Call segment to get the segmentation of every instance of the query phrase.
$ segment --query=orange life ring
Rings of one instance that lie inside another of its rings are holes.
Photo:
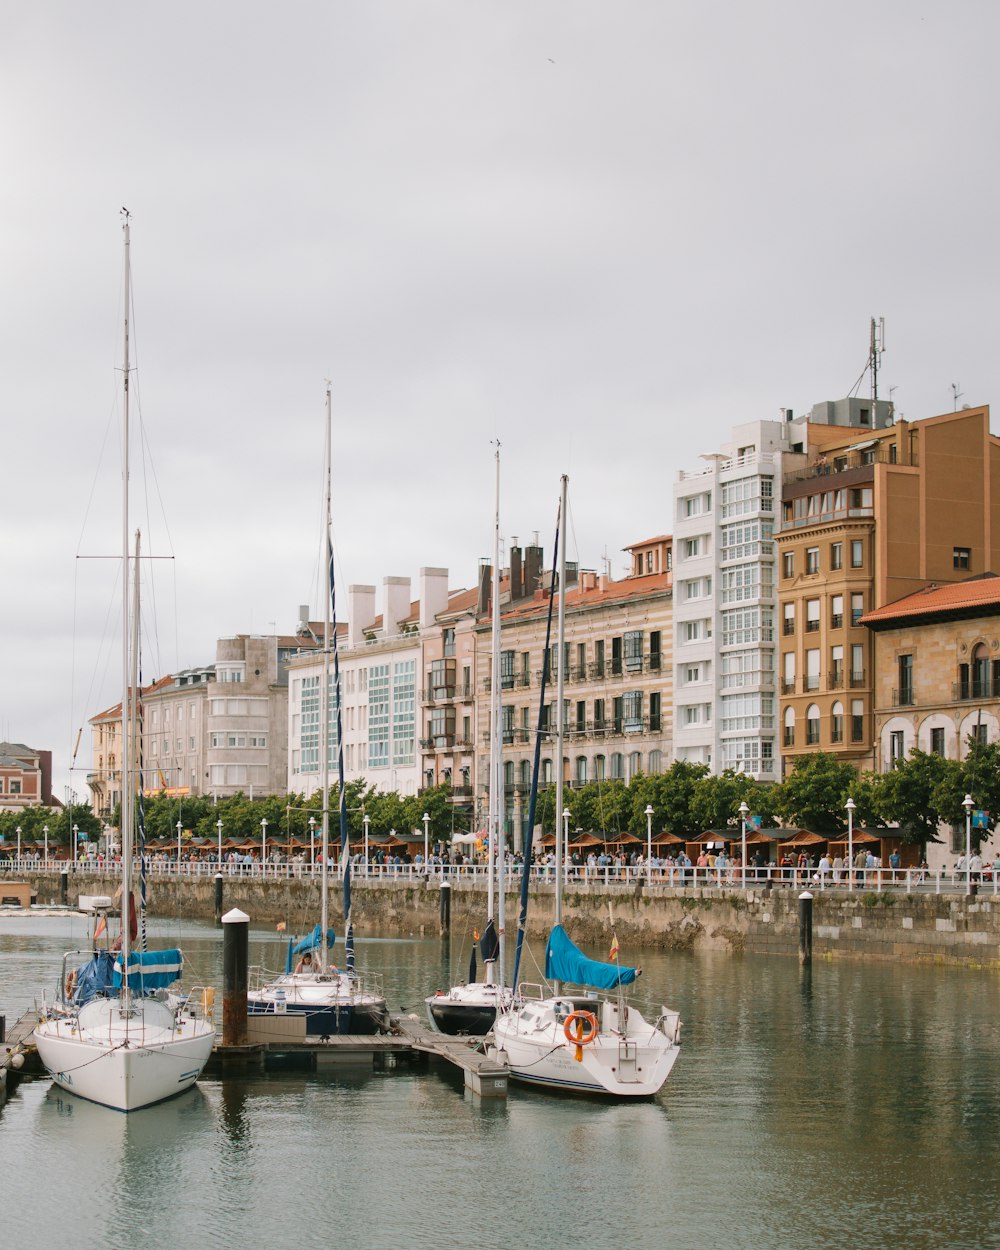
[[[597,1018],[594,1013],[587,1011],[575,1010],[568,1015],[564,1024],[564,1033],[567,1040],[579,1047],[591,1043],[597,1036],[599,1027]]]

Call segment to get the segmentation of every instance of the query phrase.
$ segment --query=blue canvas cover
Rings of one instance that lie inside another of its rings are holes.
[[[95,952],[93,957],[77,969],[75,990],[72,995],[72,1001],[76,1006],[81,1006],[109,989],[113,982],[113,958],[109,950]]]
[[[321,926],[317,923],[312,933],[299,941],[293,948],[293,955],[300,955],[317,950],[321,944]],[[327,932],[327,948],[332,949],[335,943],[335,932],[331,927]]]
[[[593,960],[587,957],[577,948],[561,925],[557,925],[552,929],[546,951],[545,977],[549,979],[608,990],[634,982],[639,970]]]
[[[130,989],[141,992],[165,988],[180,978],[183,966],[183,954],[178,948],[141,952],[130,952],[129,960],[128,984]],[[122,983],[122,963],[120,954],[115,957],[113,984],[114,988],[119,988]]]

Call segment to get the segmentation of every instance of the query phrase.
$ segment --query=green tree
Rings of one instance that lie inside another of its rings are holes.
[[[924,847],[928,841],[937,841],[937,826],[943,818],[938,805],[939,798],[962,786],[961,765],[938,755],[913,748],[907,758],[899,761],[894,768],[883,774],[868,774],[873,791],[873,806],[881,823],[896,823],[902,841]]]
[[[829,753],[819,752],[799,758],[793,771],[778,788],[776,809],[786,822],[823,835],[841,833],[846,826],[845,802],[857,784],[857,774],[852,766]]]

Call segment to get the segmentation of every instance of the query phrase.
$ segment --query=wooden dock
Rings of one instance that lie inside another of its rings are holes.
[[[287,1027],[293,1018],[251,1017],[250,1039],[246,1045],[226,1046],[217,1041],[204,1073],[222,1079],[246,1079],[271,1070],[290,1067],[318,1071],[337,1067],[366,1066],[384,1070],[403,1062],[413,1066],[428,1067],[434,1063],[447,1065],[462,1072],[465,1087],[480,1098],[505,1099],[508,1089],[508,1070],[484,1053],[481,1038],[455,1037],[438,1033],[415,1017],[393,1018],[390,1033],[358,1036],[332,1036],[324,1040],[305,1037],[303,1031]],[[45,1075],[31,1037],[38,1015],[30,1010],[9,1030],[0,1059],[0,1084],[15,1083],[19,1077]]]

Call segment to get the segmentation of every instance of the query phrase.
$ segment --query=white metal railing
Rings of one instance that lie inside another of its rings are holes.
[[[804,868],[748,864],[744,876],[739,863],[729,862],[723,867],[669,865],[657,861],[649,868],[644,864],[566,864],[564,880],[572,884],[603,887],[647,885],[652,888],[726,890],[792,887],[820,891],[883,893],[888,890],[941,893],[968,893],[972,885],[985,894],[1000,895],[1000,873],[988,865],[970,873],[963,868],[935,870],[887,867],[820,872],[815,866]],[[221,865],[209,859],[186,861],[151,861],[147,866],[147,876],[159,879],[213,879],[220,871],[225,878],[279,882],[320,878],[322,867],[301,862],[247,862],[231,859]],[[485,864],[364,863],[359,855],[351,861],[352,880],[359,883],[440,884],[442,880],[471,887],[486,887],[487,871]],[[13,857],[0,860],[0,899],[3,895],[3,881],[19,874],[84,877],[118,875],[118,864],[109,863],[100,868],[91,861],[38,860]],[[534,864],[531,869],[532,881],[541,886],[554,885],[555,864]],[[508,883],[520,882],[522,867],[518,862],[507,864]],[[340,861],[329,864],[329,881],[342,882]]]

